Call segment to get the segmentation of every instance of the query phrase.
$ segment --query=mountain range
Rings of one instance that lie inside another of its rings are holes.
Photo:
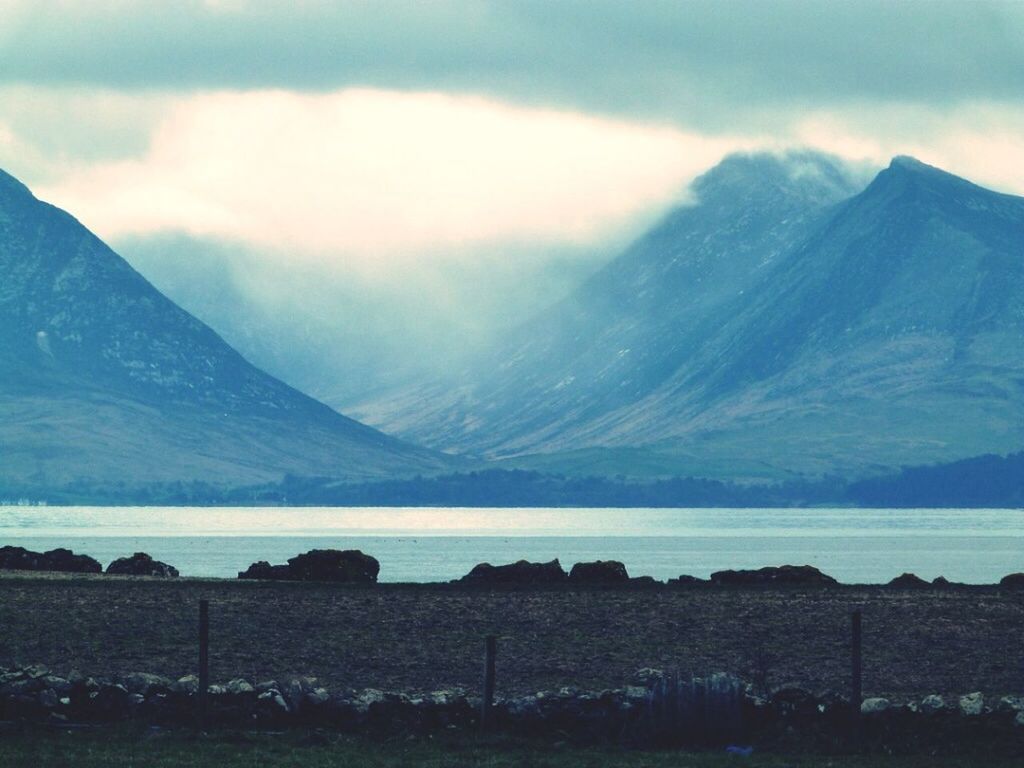
[[[835,479],[852,482],[894,475],[904,466],[948,463],[986,454],[1009,455],[1024,447],[1024,198],[994,192],[908,157],[897,157],[872,179],[825,154],[802,152],[731,155],[693,182],[690,198],[550,308],[524,321],[460,367],[382,392],[374,384],[360,397],[345,396],[345,416],[246,362],[255,354],[272,357],[281,346],[237,334],[238,352],[209,327],[179,307],[67,213],[38,200],[19,182],[0,171],[0,487],[8,495],[58,488],[101,489],[131,500],[145,487],[199,483],[222,489],[262,486],[283,499],[289,490],[331,498],[336,484],[373,483],[372,498],[399,487],[404,499],[415,499],[417,479],[484,467],[533,470],[454,482],[479,502],[490,482],[541,482],[535,472],[632,480],[691,477],[731,483],[730,488],[784,482],[820,497]],[[246,317],[242,294],[206,294],[201,271],[192,280],[197,302],[224,301],[217,315]],[[317,391],[359,391],[360,370],[341,388],[338,365],[325,365],[321,379],[304,372]]]
[[[16,492],[72,487],[136,489],[157,484],[200,482],[223,488],[278,480],[288,473],[356,481],[446,471],[460,466],[456,460],[397,440],[343,416],[254,367],[209,328],[171,302],[69,214],[40,201],[14,178],[0,171],[0,468],[0,488]]]
[[[745,482],[839,475],[854,478],[889,472],[903,465],[951,461],[985,453],[1010,453],[1024,445],[1024,199],[987,190],[908,157],[897,157],[864,188],[837,160],[808,151],[784,155],[732,155],[694,183],[695,202],[678,208],[554,308],[524,324],[496,349],[456,376],[374,398],[350,408],[356,418],[430,447],[503,461],[503,465],[598,475],[694,475]]]

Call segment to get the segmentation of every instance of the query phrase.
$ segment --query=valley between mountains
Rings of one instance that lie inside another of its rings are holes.
[[[731,490],[826,483],[834,487],[897,476],[905,466],[947,465],[993,454],[996,475],[1016,472],[1002,457],[1024,449],[1024,198],[994,192],[908,157],[898,157],[872,179],[816,151],[729,156],[694,182],[691,201],[681,205],[550,308],[525,321],[448,372],[321,403],[287,385],[288,367],[261,346],[262,371],[246,359],[257,353],[239,336],[236,349],[217,333],[216,317],[193,317],[187,282],[167,297],[69,214],[38,200],[14,178],[0,173],[0,497],[160,500],[157,488],[208,500],[246,488],[374,486],[405,483],[402,502],[416,501],[416,484],[501,470],[500,483],[582,478],[629,484],[685,478]],[[218,310],[244,320],[247,307],[226,302]],[[321,390],[328,391],[336,369],[325,365]],[[789,501],[819,503],[806,489]]]

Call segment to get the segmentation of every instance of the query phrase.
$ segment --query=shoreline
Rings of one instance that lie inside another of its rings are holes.
[[[7,580],[49,582],[63,580],[102,583],[170,583],[207,584],[219,586],[233,585],[255,587],[269,584],[282,587],[319,587],[341,590],[408,590],[484,592],[525,592],[610,591],[617,592],[698,591],[702,592],[769,591],[847,591],[858,592],[875,590],[918,593],[968,592],[1010,594],[1024,593],[1019,587],[1002,585],[998,583],[974,583],[950,582],[944,586],[926,582],[921,586],[901,586],[883,582],[842,582],[826,585],[789,583],[735,584],[714,583],[706,580],[680,583],[651,579],[641,576],[624,583],[497,583],[475,584],[458,580],[436,581],[380,581],[369,583],[259,579],[242,579],[235,577],[181,575],[173,578],[141,575],[14,570],[0,569],[0,582]]]
[[[562,561],[564,551],[528,562],[522,555],[522,547],[500,554],[483,546],[459,553],[459,560],[474,564],[444,579],[380,579],[381,560],[356,548],[314,547],[304,553],[294,552],[321,541],[327,544],[380,544],[382,537],[364,536],[337,537],[300,535],[255,537],[264,541],[296,543],[287,548],[288,554],[261,559],[243,550],[232,551],[233,564],[223,557],[227,550],[218,551],[220,574],[181,573],[175,563],[162,562],[137,548],[143,541],[162,542],[169,537],[55,537],[16,537],[12,540],[28,543],[50,540],[51,549],[36,550],[0,542],[0,573],[68,574],[95,575],[105,578],[118,575],[234,580],[357,582],[404,585],[417,584],[440,585],[469,582],[481,586],[507,584],[533,585],[550,584],[557,588],[581,585],[616,586],[620,588],[757,586],[766,584],[830,588],[842,586],[929,589],[946,590],[988,586],[1024,590],[1024,562],[1014,556],[1009,570],[995,576],[993,581],[948,580],[943,573],[929,580],[906,568],[894,567],[895,575],[879,580],[840,580],[810,564],[754,565],[718,565],[705,576],[695,576],[693,572],[703,572],[699,564],[683,572],[684,566],[667,567],[663,551],[651,560],[652,571],[674,574],[660,579],[645,573],[629,573],[624,561],[638,554],[627,547],[619,551],[629,555],[578,552]],[[96,545],[106,564],[88,554],[67,548],[65,544],[81,545],[88,541],[125,541],[115,549]],[[387,546],[378,546],[385,566],[397,563],[396,571],[409,570],[409,552],[389,551]],[[408,537],[418,546],[419,540],[514,541],[521,537],[442,537]],[[683,536],[634,537],[638,541],[671,542]],[[539,537],[544,541],[566,540],[565,550],[572,551],[573,537]],[[630,537],[595,537],[599,541],[629,542]],[[687,552],[672,550],[672,560],[685,561]],[[252,537],[227,537],[233,541],[251,544]],[[219,537],[196,537],[203,546]],[[306,564],[290,573],[288,562]],[[424,561],[420,558],[416,575],[424,575]],[[777,563],[787,556],[781,553],[769,559]],[[453,571],[450,562],[435,571]]]
[[[1015,510],[957,511],[757,510],[510,510],[494,514],[482,509],[306,509],[276,508],[217,510],[191,509],[150,510],[109,508],[72,510],[37,508],[0,512],[9,527],[0,530],[0,541],[40,551],[69,546],[106,563],[141,550],[191,576],[233,577],[256,561],[280,563],[310,548],[360,549],[380,559],[380,580],[396,583],[457,580],[479,562],[548,561],[558,557],[568,569],[573,563],[615,559],[624,563],[631,576],[648,575],[662,581],[685,574],[706,578],[717,570],[810,562],[846,584],[883,584],[909,570],[930,580],[937,576],[969,584],[995,584],[1007,575],[1024,570],[1024,515]]]

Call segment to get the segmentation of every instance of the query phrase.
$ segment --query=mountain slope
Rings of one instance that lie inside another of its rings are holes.
[[[516,465],[593,471],[648,464],[654,474],[697,473],[736,479],[836,473],[859,476],[898,467],[1019,449],[1024,432],[1024,199],[994,193],[908,158],[898,158],[862,192],[840,203],[849,184],[821,182],[843,177],[817,157],[810,172],[794,170],[793,158],[730,158],[696,184],[698,205],[678,212],[585,285],[568,303],[522,329],[532,341],[512,344],[492,366],[497,375],[470,374],[470,383],[425,418],[395,399],[354,409],[366,419],[436,446],[516,458]]]
[[[821,155],[805,152],[785,156],[736,154],[694,182],[695,205],[681,206],[561,303],[521,327],[494,354],[460,374],[464,387],[443,381],[435,389],[400,392],[396,398],[356,405],[353,409],[371,421],[431,443],[465,450],[503,454],[528,450],[616,408],[641,399],[670,376],[704,338],[707,319],[774,265],[789,243],[814,227],[827,207],[858,191],[841,166]]]
[[[361,479],[406,475],[450,468],[450,460],[401,442],[340,415],[251,366],[210,329],[169,301],[70,215],[35,199],[24,185],[0,171],[0,376],[0,483],[12,488],[44,489],[72,483],[136,486],[152,483],[202,481],[223,486],[278,479],[286,473]]]

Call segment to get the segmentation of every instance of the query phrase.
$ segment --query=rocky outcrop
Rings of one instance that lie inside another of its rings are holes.
[[[136,552],[131,557],[116,559],[108,565],[105,573],[115,575],[147,576],[163,578],[176,578],[180,575],[176,568],[160,561],[154,560],[148,553]]]
[[[291,579],[302,581],[319,581],[373,583],[377,581],[380,565],[376,559],[358,550],[313,550],[287,560]]]
[[[272,565],[266,561],[259,561],[252,564],[244,571],[238,573],[238,579],[288,580],[290,576],[289,566],[285,565]]]
[[[1024,573],[1013,573],[1002,578],[999,583],[1002,587],[1017,589],[1024,589]]]
[[[632,577],[626,581],[630,587],[647,588],[663,586],[663,583],[647,575],[642,576]]]
[[[14,546],[0,547],[0,569],[32,571],[47,571],[81,573],[102,573],[102,567],[99,562],[85,555],[76,555],[71,550],[60,548],[41,553]]]
[[[671,586],[703,586],[709,584],[708,580],[695,577],[691,575],[683,574],[673,579],[672,578],[668,579],[667,584]]]
[[[238,574],[238,579],[258,579],[358,583],[376,583],[380,566],[376,559],[357,550],[312,550],[288,560],[288,565],[272,565],[265,561],[254,562],[247,570]]]
[[[566,582],[569,578],[557,559],[544,563],[534,563],[523,560],[510,564],[495,566],[488,563],[477,564],[465,577],[460,578],[459,583],[488,585],[493,584],[558,584]]]
[[[569,574],[569,581],[574,584],[596,584],[625,583],[631,581],[623,562],[611,561],[600,561],[577,563],[573,566]]]
[[[889,587],[904,589],[916,589],[927,588],[931,586],[928,582],[912,573],[904,573],[899,576],[891,580],[888,584]]]
[[[755,570],[728,570],[712,573],[710,579],[713,584],[746,586],[751,585],[788,585],[811,586],[827,586],[839,584],[834,578],[823,573],[816,568],[808,565],[798,566],[785,565],[776,567],[767,567]]]

